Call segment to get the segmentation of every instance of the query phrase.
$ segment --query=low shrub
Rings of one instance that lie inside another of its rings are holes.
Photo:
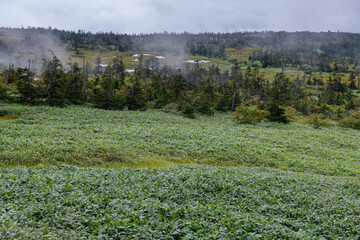
[[[157,102],[155,101],[147,101],[149,102],[145,102],[147,103],[145,104],[147,109],[156,109],[157,105]]]
[[[179,105],[175,103],[168,103],[170,104],[166,104],[164,107],[165,110],[176,111],[178,111],[179,107]]]
[[[302,118],[303,115],[298,111],[294,108],[290,106],[286,106],[285,109],[285,113],[289,119],[290,121],[295,122]]]
[[[194,119],[195,117],[195,111],[194,107],[190,105],[187,105],[183,108],[182,113],[183,114],[188,118]]]
[[[263,110],[259,110],[259,109],[242,106],[240,106],[236,108],[236,112],[233,113],[232,117],[237,123],[244,124],[255,124],[260,122],[266,119],[266,118],[269,114],[267,111]]]
[[[338,121],[337,124],[342,127],[347,128],[360,129],[360,120],[358,119],[356,119],[352,117],[347,117],[345,118],[344,118]]]
[[[204,115],[213,116],[214,114],[214,112],[209,103],[204,101],[205,102],[200,103],[198,107],[197,108],[197,112],[198,112]]]
[[[0,116],[4,116],[8,115],[8,111],[1,109],[0,110]]]
[[[315,129],[321,129],[319,128],[324,127],[328,126],[328,124],[323,114],[319,114],[315,113],[313,114],[312,114],[307,118],[307,122],[311,124]]]

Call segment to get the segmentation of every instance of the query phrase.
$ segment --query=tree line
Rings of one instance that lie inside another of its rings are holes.
[[[71,104],[90,104],[98,108],[120,110],[124,109],[135,110],[145,110],[149,108],[170,109],[181,112],[189,117],[194,117],[195,113],[213,115],[215,111],[235,111],[237,107],[242,106],[254,107],[260,110],[266,110],[278,116],[285,114],[281,109],[287,108],[306,116],[314,113],[321,114],[334,119],[340,119],[348,116],[359,108],[359,98],[354,95],[359,83],[355,81],[355,74],[350,77],[351,81],[347,83],[341,82],[341,75],[334,73],[327,79],[314,78],[304,79],[297,78],[291,82],[284,72],[276,74],[274,81],[268,81],[260,71],[260,66],[242,68],[238,61],[233,61],[232,69],[221,72],[217,66],[202,67],[198,62],[192,67],[180,68],[176,69],[166,66],[161,66],[156,58],[145,58],[141,57],[133,73],[126,72],[123,61],[119,57],[115,57],[109,65],[102,65],[100,57],[96,61],[96,65],[92,67],[84,61],[81,67],[77,62],[69,62],[65,68],[58,58],[54,55],[52,60],[48,61],[41,76],[37,77],[29,68],[12,68],[2,73],[2,82],[0,86],[0,99],[32,105],[65,106]]]
[[[99,51],[170,51],[213,57],[226,58],[225,49],[230,48],[256,47],[260,52],[254,54],[253,59],[262,60],[267,61],[268,56],[276,55],[276,59],[281,60],[275,63],[271,60],[269,64],[273,66],[304,64],[321,66],[323,63],[323,70],[328,70],[327,62],[350,65],[359,63],[360,49],[360,34],[353,33],[331,32],[322,32],[318,33],[310,32],[274,32],[270,31],[254,32],[216,33],[209,32],[201,33],[170,33],[166,32],[147,34],[122,34],[110,32],[102,32],[92,33],[81,30],[77,31],[71,31],[59,30],[55,28],[36,28],[32,27],[24,28],[3,28],[0,28],[0,36],[11,37],[17,37],[8,42],[0,41],[0,50],[14,51],[20,46],[24,46],[34,49],[43,41],[40,40],[46,36],[51,36],[55,40],[64,45],[67,49],[76,51],[83,49]]]

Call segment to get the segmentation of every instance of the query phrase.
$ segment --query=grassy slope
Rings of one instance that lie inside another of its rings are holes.
[[[306,124],[291,124],[287,125],[264,123],[257,125],[237,125],[230,121],[228,114],[217,113],[214,117],[206,117],[200,116],[194,120],[171,113],[167,113],[157,110],[151,110],[144,112],[118,111],[107,111],[83,107],[72,106],[67,108],[29,107],[0,103],[0,108],[23,114],[20,118],[14,121],[0,121],[0,162],[1,166],[66,163],[82,166],[140,166],[150,164],[169,166],[182,163],[209,164],[228,166],[268,166],[305,172],[317,173],[329,175],[358,176],[360,172],[359,157],[360,141],[360,131],[345,129],[336,127],[317,130]]]
[[[167,239],[333,239],[337,238],[358,239],[360,231],[360,204],[359,200],[360,186],[356,179],[346,178],[323,177],[314,175],[300,174],[262,168],[177,167],[158,170],[144,169],[138,170],[122,168],[118,169],[79,168],[67,166],[48,167],[31,168],[24,167],[0,169],[0,238],[31,239]]]
[[[290,172],[261,167],[255,168],[238,168],[206,166],[179,166],[162,169],[134,169],[124,168],[110,169],[67,166],[51,166],[0,168],[0,238],[31,239],[88,238],[145,239],[207,239],[211,238],[232,239],[313,239],[358,238],[360,231],[360,185],[356,177],[327,177],[314,174]],[[193,121],[173,113],[167,113],[157,110],[142,112],[118,111],[106,111],[84,107],[53,108],[47,107],[28,107],[12,104],[0,103],[0,109],[21,116],[16,120],[0,121],[0,161],[2,166],[68,163],[80,166],[131,167],[165,167],[181,164],[194,164],[270,166],[306,172],[348,176],[359,176],[358,154],[359,150],[359,131],[336,128],[315,129],[305,124],[282,125],[265,123],[257,125],[237,125],[231,122],[228,114],[217,114],[213,117],[199,117]]]

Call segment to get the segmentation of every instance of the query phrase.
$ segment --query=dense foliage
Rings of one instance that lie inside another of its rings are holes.
[[[284,172],[269,169],[253,168],[238,169],[232,168],[197,167],[178,167],[161,170],[134,170],[125,168],[112,170],[89,168],[79,168],[68,166],[46,167],[42,166],[33,168],[18,167],[0,170],[0,238],[53,239],[65,238],[128,239],[245,239],[310,239],[314,238],[335,239],[340,238],[355,239],[359,236],[360,214],[359,194],[360,185],[355,179],[337,178],[328,178]]]
[[[188,119],[171,110],[123,111],[108,111],[81,106],[72,106],[64,108],[57,108],[44,106],[34,107],[0,103],[0,109],[21,117],[14,121],[0,121],[0,165],[5,166],[18,165],[55,164],[64,163],[82,166],[136,166],[148,161],[161,162],[168,164],[191,163],[236,166],[268,166],[293,170],[331,175],[358,176],[360,172],[358,161],[360,131],[336,127],[315,130],[310,125],[294,123],[285,125],[276,123],[265,122],[255,125],[239,125],[232,122],[229,114],[216,112],[214,116],[199,116],[195,119]]]

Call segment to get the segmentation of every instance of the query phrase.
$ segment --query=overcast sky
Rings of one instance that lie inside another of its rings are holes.
[[[0,0],[0,26],[9,27],[50,27],[68,30],[82,30],[96,32],[134,33],[171,32],[225,32],[261,30],[288,31],[325,31],[360,32],[360,0],[354,0]]]

